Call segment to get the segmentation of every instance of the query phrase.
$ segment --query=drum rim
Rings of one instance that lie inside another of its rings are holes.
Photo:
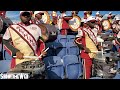
[[[75,29],[69,24],[69,26],[71,30],[76,32],[77,31],[78,31],[79,26],[78,28],[76,29]],[[80,27],[81,23],[81,18],[80,17],[76,15],[76,16],[73,16],[72,20],[74,17],[76,17],[80,22],[80,26],[79,24]],[[70,19],[68,23],[71,23],[70,22],[71,19]]]
[[[110,29],[111,27],[110,21],[106,19],[105,18],[102,22],[103,30],[107,30],[106,31]],[[109,25],[107,26],[109,27],[105,29],[103,25],[103,24],[106,20],[107,21]]]

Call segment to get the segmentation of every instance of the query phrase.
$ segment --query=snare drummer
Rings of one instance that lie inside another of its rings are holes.
[[[117,51],[120,55],[120,31],[112,42],[113,44],[113,49],[112,47],[113,51]]]
[[[114,34],[114,38],[112,39],[115,39],[111,42],[113,42],[113,48],[116,48],[119,53],[120,51],[120,47],[119,49],[120,45],[119,43],[120,41],[119,37],[120,39],[120,17],[117,17],[117,16],[113,19],[115,20],[112,25],[112,30]]]
[[[21,63],[27,61],[32,60],[34,59],[24,59],[23,56],[34,56],[38,55],[43,54],[44,57],[46,53],[45,51],[44,53],[45,46],[44,42],[40,39],[42,38],[44,41],[44,37],[41,37],[42,33],[41,35],[41,29],[35,24],[30,23],[31,18],[32,16],[31,11],[20,11],[20,15],[21,23],[15,24],[8,27],[3,37],[3,43],[5,48],[9,53],[12,56],[16,56],[16,58],[13,58],[12,61],[11,66],[11,70],[15,70],[16,66],[16,65],[21,64]]]
[[[97,39],[95,35],[95,31],[92,29],[90,27],[88,21],[91,19],[87,20],[83,19],[82,22],[83,22],[83,26],[78,29],[78,35],[76,37],[75,42],[77,45],[81,50],[80,56],[83,60],[84,64],[84,77],[85,79],[89,79],[91,76],[92,61],[93,59],[96,55],[97,54],[92,52],[92,51],[96,51],[97,52],[98,51],[97,46]]]

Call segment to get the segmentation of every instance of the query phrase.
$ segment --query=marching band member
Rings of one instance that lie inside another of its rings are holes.
[[[72,16],[74,16],[78,15],[78,12],[80,11],[72,11],[71,14],[72,12]]]
[[[112,25],[112,30],[114,34],[113,36],[115,37],[112,39],[115,39],[111,42],[113,43],[113,47],[117,49],[116,52],[117,50],[120,54],[120,17],[117,16],[113,19],[115,19]]]
[[[47,31],[44,25],[45,24],[42,19],[42,15],[44,15],[44,11],[34,11],[34,19],[33,20],[34,24],[36,24],[41,28],[42,36],[43,38],[44,36],[44,40],[46,37],[46,41],[48,39],[47,32]]]
[[[78,30],[78,35],[76,37],[75,42],[77,45],[81,50],[80,56],[83,60],[84,64],[83,68],[84,66],[84,77],[85,79],[89,79],[91,76],[92,61],[93,59],[96,55],[96,53],[91,51],[96,51],[97,52],[98,51],[97,46],[97,39],[96,35],[97,35],[95,31],[93,31],[95,30],[90,28],[90,24],[89,23],[90,19],[83,19],[82,22],[83,22],[83,26],[81,26]]]
[[[60,31],[60,34],[63,35],[67,35],[67,29],[69,29],[69,26],[64,17],[67,16],[65,12],[67,11],[61,11],[60,10],[61,14],[58,18],[58,22],[56,23],[58,23],[58,27]]]
[[[0,11],[0,16],[3,16],[5,19],[6,15],[6,11]]]
[[[112,23],[112,12],[109,12],[107,19],[111,22],[109,23]]]
[[[20,15],[21,23],[20,23],[13,25],[9,26],[6,31],[3,37],[3,43],[5,48],[9,53],[12,57],[15,56],[17,57],[15,58],[13,58],[11,64],[11,70],[9,70],[13,72],[16,71],[20,72],[22,68],[20,65],[21,65],[21,63],[32,60],[34,59],[27,59],[22,57],[25,56],[38,56],[42,53],[44,57],[46,53],[45,51],[44,53],[45,45],[41,39],[45,40],[44,39],[44,37],[42,37],[41,29],[35,24],[30,23],[31,17],[32,17],[31,12],[32,11],[20,11]]]
[[[58,16],[56,11],[53,11],[51,17],[52,15],[52,25],[58,25],[57,24]],[[56,27],[57,27],[58,26],[56,26]]]
[[[98,33],[101,34],[102,32],[102,22],[101,24],[102,19],[99,11],[97,13],[96,11],[96,16],[95,17],[97,22],[95,23],[98,25],[99,31]]]
[[[112,48],[115,53],[116,50],[119,54],[120,56],[120,32],[119,32],[116,37],[112,42],[113,44],[113,48]]]
[[[92,15],[92,11],[84,11],[84,19],[86,19]]]
[[[34,14],[34,21],[36,24],[40,24],[44,23],[42,20],[42,15],[44,15],[44,11],[35,11]]]
[[[102,21],[102,15],[100,15],[100,11],[98,11],[97,13],[96,11],[96,16],[95,16],[97,21]]]

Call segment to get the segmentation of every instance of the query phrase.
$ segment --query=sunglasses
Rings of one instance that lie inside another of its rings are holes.
[[[31,17],[31,14],[28,12],[24,12],[20,15],[23,16]]]

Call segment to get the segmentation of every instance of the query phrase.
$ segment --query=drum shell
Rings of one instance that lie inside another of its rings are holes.
[[[42,21],[46,24],[50,24],[50,16],[48,12],[46,11],[44,11],[44,15],[42,15]]]
[[[111,28],[111,24],[109,20],[105,19],[101,21],[103,30],[107,30],[106,31],[110,29]],[[106,27],[102,24],[105,22],[107,22],[107,27]]]
[[[94,76],[97,76],[107,79],[113,78],[115,76],[114,72],[113,74],[111,73],[109,73],[111,68],[113,67],[113,63],[111,61],[111,64],[106,64],[108,63],[94,61],[93,64],[93,72]]]
[[[105,63],[106,62],[106,58],[103,54],[102,56],[102,53],[100,53],[96,54],[96,57],[94,59],[94,61],[102,63]]]
[[[78,31],[79,26],[80,27],[81,24],[81,18],[78,16],[75,15],[75,16],[73,16],[73,18],[69,20],[68,24],[69,24],[70,29],[75,32]],[[77,21],[76,21],[77,18]],[[77,22],[78,21],[78,22]]]

